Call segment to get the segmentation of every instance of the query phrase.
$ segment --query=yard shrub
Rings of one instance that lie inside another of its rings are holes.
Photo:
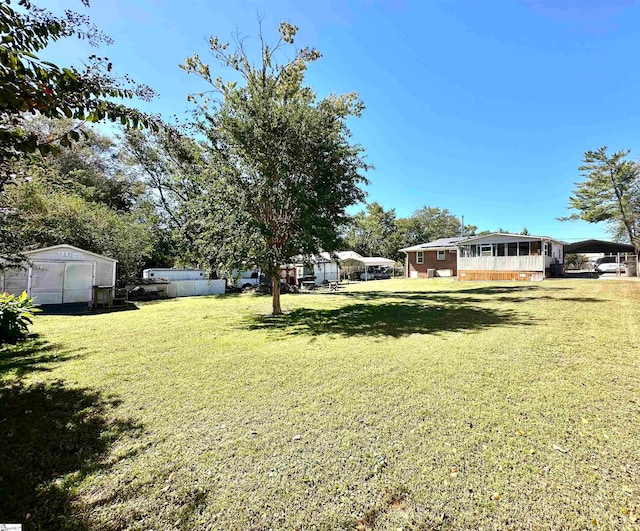
[[[24,292],[19,296],[5,292],[0,295],[0,344],[7,343],[15,343],[21,339],[25,338],[28,332],[28,325],[32,324],[33,313],[41,311],[33,305],[33,299]]]

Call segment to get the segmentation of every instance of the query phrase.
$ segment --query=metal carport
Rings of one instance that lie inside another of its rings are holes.
[[[592,239],[572,243],[564,247],[565,254],[569,253],[573,253],[577,254],[582,253],[603,253],[607,254],[628,253],[635,253],[635,247],[629,244]]]
[[[603,253],[612,255],[614,254],[618,255],[618,262],[620,253],[633,254],[636,256],[636,276],[638,269],[638,254],[634,246],[630,244],[615,242],[591,239],[573,243],[565,246],[564,251],[565,256],[570,253],[580,254],[583,253]]]

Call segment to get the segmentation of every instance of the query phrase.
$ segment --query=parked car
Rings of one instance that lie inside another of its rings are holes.
[[[617,263],[617,258],[614,256],[610,256],[597,259],[595,263],[595,271],[602,273],[606,273],[625,272],[625,267],[623,263]]]
[[[360,280],[373,280],[390,279],[391,275],[386,268],[370,268],[365,272],[360,272]]]

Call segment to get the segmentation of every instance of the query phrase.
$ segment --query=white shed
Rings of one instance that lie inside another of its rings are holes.
[[[25,269],[12,269],[0,274],[0,292],[19,294],[24,290],[33,298],[36,304],[93,303],[94,286],[115,287],[117,260],[96,254],[70,245],[63,244],[26,252],[32,265],[25,264]]]

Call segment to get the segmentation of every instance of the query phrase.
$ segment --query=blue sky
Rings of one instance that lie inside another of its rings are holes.
[[[307,79],[321,97],[331,92],[358,92],[367,107],[362,117],[350,122],[354,141],[364,146],[375,169],[369,172],[368,200],[396,210],[398,216],[407,216],[424,205],[445,208],[483,230],[507,229],[518,233],[525,225],[531,234],[543,234],[570,241],[594,237],[607,238],[605,227],[581,222],[557,222],[556,218],[568,214],[567,205],[584,151],[606,145],[612,150],[628,148],[635,159],[640,151],[640,71],[637,56],[640,45],[640,2],[632,0],[426,0],[319,0],[308,2],[289,0],[183,0],[93,0],[90,10],[85,10],[79,1],[49,0],[42,4],[57,12],[64,7],[88,13],[96,24],[116,41],[113,45],[99,51],[113,61],[116,71],[152,86],[159,94],[153,102],[140,105],[144,110],[183,117],[190,108],[186,94],[204,89],[200,81],[177,67],[192,53],[208,58],[207,36],[216,35],[227,41],[236,28],[247,37],[249,46],[257,40],[257,13],[264,15],[263,28],[267,37],[274,37],[278,23],[284,19],[300,27],[296,45],[318,47],[324,57],[310,68]],[[78,64],[94,51],[78,40],[55,43],[46,56],[65,64]]]

